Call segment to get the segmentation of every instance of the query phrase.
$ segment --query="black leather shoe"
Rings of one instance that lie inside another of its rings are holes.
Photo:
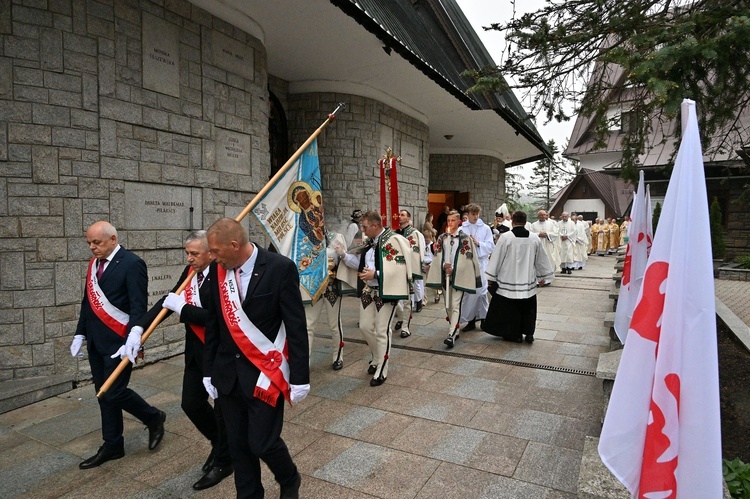
[[[332,363],[332,369],[336,371],[339,370],[341,370],[343,367],[343,361],[341,360],[337,360]]]
[[[407,331],[403,330],[400,333],[400,337],[402,338],[406,338],[412,335],[411,334],[411,333]]]
[[[423,307],[423,302],[421,301],[416,304],[415,312],[418,313],[420,313]]]
[[[468,332],[474,330],[476,327],[476,321],[474,320],[472,320],[467,323],[467,325],[460,331],[464,332]]]
[[[206,461],[202,467],[202,472],[206,473],[212,469],[214,460],[215,454],[215,450],[213,447]]]
[[[374,387],[382,385],[386,380],[387,378],[380,375],[382,376],[380,376],[376,378],[372,378],[370,382],[370,386]]]
[[[534,339],[533,335],[526,335],[525,337],[525,341],[528,343],[533,343],[534,341]]]
[[[233,469],[231,465],[222,467],[218,466],[214,466],[197,482],[192,486],[194,490],[203,490],[214,486],[221,482],[225,478],[229,476],[233,473]]]
[[[399,321],[395,324],[394,329],[394,331],[397,331],[401,329],[403,324],[403,321]]]
[[[453,348],[455,341],[459,338],[459,334],[455,334],[451,336],[449,336],[444,340],[444,344],[449,348]]]
[[[368,366],[367,373],[369,374],[373,374],[376,372],[377,368],[377,366],[373,364],[371,364]]]
[[[85,460],[79,464],[79,469],[88,469],[100,466],[106,462],[111,460],[115,460],[124,457],[124,449],[107,449],[103,446],[101,446],[95,455]]]
[[[291,483],[287,485],[280,488],[280,499],[299,499],[299,491],[301,484],[301,476],[298,472],[295,480]]]
[[[155,421],[151,423],[147,426],[149,433],[149,450],[153,450],[159,445],[163,438],[164,434],[164,423],[166,419],[166,414],[162,411],[159,410],[159,413]]]

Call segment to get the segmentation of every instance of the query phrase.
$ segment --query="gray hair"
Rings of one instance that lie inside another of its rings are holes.
[[[194,241],[202,241],[202,245],[203,245],[205,249],[208,249],[207,238],[207,230],[195,230],[190,233],[187,237],[185,241],[186,245]]]

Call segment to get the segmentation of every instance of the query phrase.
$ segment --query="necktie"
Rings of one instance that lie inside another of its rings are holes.
[[[103,274],[105,265],[107,261],[106,259],[99,259],[98,261],[97,274],[96,273],[97,280],[100,280],[102,275]]]
[[[204,279],[204,277],[203,272],[198,272],[197,275],[197,282],[199,289]]]
[[[235,269],[235,273],[238,289],[238,293],[240,297],[240,301],[244,301],[244,297],[242,281],[242,271],[239,267]]]

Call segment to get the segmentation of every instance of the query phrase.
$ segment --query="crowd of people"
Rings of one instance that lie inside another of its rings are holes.
[[[301,477],[281,436],[285,401],[293,405],[305,399],[310,390],[309,362],[316,324],[324,309],[331,334],[331,368],[336,372],[344,367],[344,334],[341,317],[341,302],[347,294],[358,297],[359,327],[371,353],[367,370],[372,388],[386,383],[393,333],[408,339],[412,317],[431,301],[443,301],[447,324],[443,345],[454,348],[461,333],[478,329],[512,342],[533,342],[537,310],[536,298],[539,288],[550,284],[556,275],[583,269],[589,254],[612,254],[627,238],[627,224],[598,218],[592,225],[577,214],[564,212],[558,222],[541,209],[532,224],[523,211],[510,212],[505,205],[497,209],[492,224],[483,222],[479,205],[469,204],[460,211],[446,207],[435,222],[429,212],[420,228],[415,227],[409,210],[400,210],[398,230],[383,225],[380,212],[355,210],[344,234],[326,230],[321,237],[327,242],[328,276],[324,291],[313,298],[301,288],[295,262],[252,243],[243,225],[225,217],[205,230],[191,233],[184,243],[187,265],[172,290],[147,311],[147,271],[145,262],[119,244],[116,228],[104,221],[94,223],[85,234],[91,254],[79,321],[70,351],[78,357],[85,345],[97,393],[124,358],[128,359],[127,367],[99,399],[103,446],[78,466],[85,470],[124,456],[123,409],[142,421],[149,433],[148,448],[154,451],[164,438],[166,415],[128,387],[132,367],[142,351],[141,335],[164,309],[185,324],[185,363],[181,409],[212,446],[194,490],[211,488],[233,473],[238,497],[263,497],[260,460],[266,463],[280,486],[282,498],[298,498]]]

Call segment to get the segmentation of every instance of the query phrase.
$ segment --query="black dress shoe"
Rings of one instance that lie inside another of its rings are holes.
[[[405,330],[402,330],[400,333],[400,337],[402,338],[406,338],[412,335],[411,334],[411,333]]]
[[[124,449],[108,449],[103,446],[101,446],[95,455],[85,460],[79,464],[79,469],[88,469],[97,467],[108,461],[119,459],[124,457]]]
[[[166,419],[166,414],[162,411],[159,410],[159,413],[154,422],[150,423],[147,427],[149,432],[149,450],[154,450],[159,444],[162,440],[164,435],[164,423]]]
[[[374,387],[382,385],[386,380],[387,378],[380,375],[382,376],[380,376],[376,378],[372,378],[370,382],[370,386]]]
[[[534,339],[533,335],[526,335],[525,337],[525,341],[528,343],[533,343],[534,341]]]
[[[198,490],[203,490],[214,486],[221,482],[225,478],[229,476],[233,473],[233,469],[231,465],[227,466],[214,466],[197,482],[193,485],[193,489]]]
[[[476,321],[474,320],[472,320],[467,323],[467,325],[460,331],[464,332],[468,332],[474,330],[476,327]]]
[[[444,344],[449,348],[453,348],[455,342],[459,337],[458,333],[453,335],[449,336],[444,340]]]
[[[416,304],[415,312],[418,313],[420,313],[423,307],[423,302],[421,301]]]
[[[394,329],[394,331],[397,331],[401,329],[403,324],[403,321],[399,321],[395,324]]]
[[[341,360],[337,360],[332,363],[332,369],[336,371],[339,370],[341,370],[343,367],[343,361]]]
[[[215,450],[213,447],[206,461],[202,467],[202,472],[206,473],[212,469],[214,460],[215,454]]]
[[[370,364],[368,367],[367,372],[369,374],[373,374],[376,372],[377,368],[378,367],[374,364]]]

